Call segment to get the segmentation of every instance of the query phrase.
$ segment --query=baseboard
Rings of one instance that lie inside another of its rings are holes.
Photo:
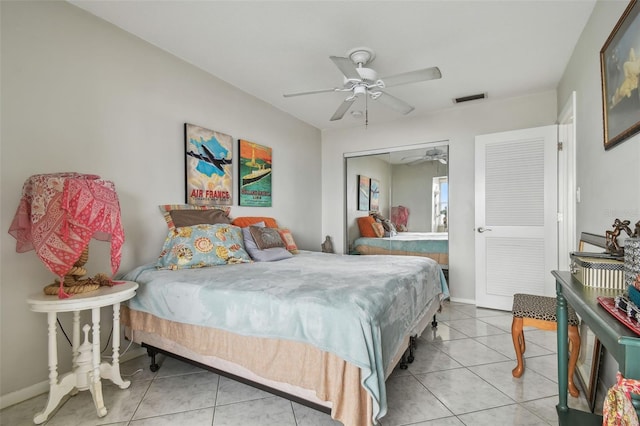
[[[49,380],[43,381],[25,388],[0,396],[0,410],[5,408],[22,402],[47,392],[49,391]],[[127,352],[120,356],[120,363],[122,363],[146,354],[146,350],[134,343]]]
[[[453,302],[468,304],[475,305],[475,299],[468,299],[453,297],[452,297],[449,299]]]
[[[8,394],[0,396],[0,410],[5,408],[19,403],[25,401],[34,397],[42,394],[48,392],[49,388],[49,380],[44,381]]]

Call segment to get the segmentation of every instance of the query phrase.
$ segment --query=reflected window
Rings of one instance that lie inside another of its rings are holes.
[[[446,176],[433,177],[432,194],[433,206],[432,219],[432,232],[448,232],[448,177]]]

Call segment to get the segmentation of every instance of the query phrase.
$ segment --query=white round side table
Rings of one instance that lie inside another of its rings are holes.
[[[135,282],[126,281],[110,286],[104,286],[95,291],[71,296],[66,299],[59,299],[57,295],[33,294],[26,300],[32,311],[47,313],[48,329],[48,356],[50,391],[47,404],[44,410],[34,416],[34,423],[39,424],[44,422],[66,394],[70,393],[74,395],[81,390],[90,390],[99,417],[103,417],[108,413],[103,400],[101,378],[109,379],[123,390],[130,386],[130,381],[124,381],[121,377],[119,365],[120,330],[120,303],[133,297],[138,286]],[[72,371],[63,375],[58,378],[57,365],[57,316],[58,312],[73,312],[72,353]],[[113,357],[111,363],[100,362],[100,308],[113,305]],[[84,341],[80,343],[80,311],[91,309],[92,325],[83,325]],[[92,329],[92,342],[88,341],[88,334]]]

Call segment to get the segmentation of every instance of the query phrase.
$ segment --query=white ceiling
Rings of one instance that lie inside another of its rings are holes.
[[[475,1],[438,0],[417,1],[98,1],[71,0],[70,2],[175,55],[244,91],[320,129],[361,126],[365,118],[357,119],[348,113],[339,121],[328,120],[347,95],[334,92],[285,99],[282,94],[342,86],[342,75],[328,56],[344,56],[352,48],[365,46],[375,50],[376,58],[370,65],[381,77],[438,65],[443,75],[441,79],[388,88],[387,92],[415,106],[412,117],[454,106],[452,98],[486,92],[489,99],[514,97],[556,88],[575,45],[594,7],[595,0]],[[400,119],[403,115],[369,100],[369,123],[380,123]],[[365,110],[359,99],[350,109]]]

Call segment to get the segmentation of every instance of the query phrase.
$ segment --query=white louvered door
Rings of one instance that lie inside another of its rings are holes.
[[[475,140],[475,212],[476,306],[506,310],[512,309],[513,294],[522,293],[555,296],[555,283],[549,271],[557,268],[557,125],[477,136]]]

